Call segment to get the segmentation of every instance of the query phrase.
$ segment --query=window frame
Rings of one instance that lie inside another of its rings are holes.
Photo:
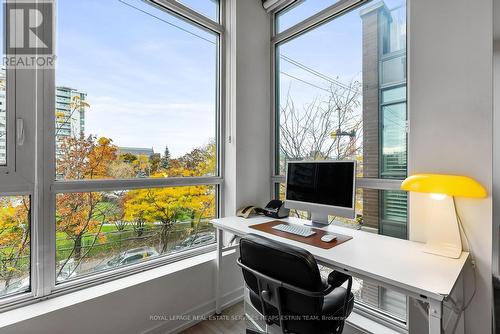
[[[12,121],[8,123],[7,134],[12,136],[10,153],[15,157],[8,166],[0,166],[0,190],[3,195],[28,195],[31,200],[30,220],[31,224],[31,266],[30,291],[0,298],[0,312],[30,304],[40,299],[45,299],[71,292],[206,253],[216,250],[215,243],[172,254],[165,254],[140,263],[124,266],[60,283],[56,282],[56,237],[55,214],[56,193],[161,188],[180,186],[211,185],[215,187],[216,217],[223,212],[224,149],[226,104],[225,93],[226,88],[225,19],[225,1],[219,1],[219,10],[220,24],[173,0],[148,0],[149,4],[206,31],[213,33],[217,38],[216,51],[216,118],[215,131],[217,168],[215,176],[198,177],[149,178],[106,180],[55,180],[55,117],[56,93],[55,76],[57,69],[47,69],[11,70],[16,80],[7,80],[7,105],[7,117]],[[15,142],[15,117],[23,118],[26,132],[30,140],[26,140],[25,148],[20,148]],[[54,15],[52,25],[40,34],[48,35],[56,31],[56,15]],[[34,99],[23,99],[15,92],[28,91]],[[16,105],[21,112],[16,114]]]
[[[335,18],[371,2],[375,0],[341,0],[281,32],[277,33],[277,16],[280,12],[292,7],[300,0],[292,0],[282,8],[273,12],[271,16],[272,33],[271,38],[271,118],[271,163],[270,192],[271,198],[276,198],[276,189],[280,189],[278,184],[286,182],[286,176],[280,175],[279,164],[279,83],[279,66],[278,51],[279,45],[302,35],[327,22],[334,20]],[[408,318],[409,302],[407,297],[407,317],[406,321],[400,321],[383,310],[378,310],[355,300],[355,309],[361,314],[388,327],[401,331],[408,331]],[[389,87],[395,88],[406,84],[406,111],[407,119],[406,123],[407,143],[407,171],[409,164],[409,129],[408,125],[410,120],[408,80],[409,76],[408,55],[408,35],[407,33],[405,49],[394,53],[406,53],[405,69],[406,81],[387,85],[379,85],[379,117],[383,105],[397,104],[396,102],[382,103],[381,92]],[[356,181],[356,187],[361,189],[386,190],[400,191],[403,179],[391,179],[358,177]],[[406,14],[407,30],[409,32],[408,7],[411,0],[406,0]],[[385,60],[397,57],[397,55],[380,55],[380,60]],[[407,220],[407,239],[410,229],[410,216]],[[367,233],[373,233],[370,228],[366,228]],[[409,213],[409,200],[406,206]],[[380,72],[382,64],[379,64]]]

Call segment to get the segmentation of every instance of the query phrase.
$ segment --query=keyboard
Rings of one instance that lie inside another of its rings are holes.
[[[285,232],[293,234],[304,237],[308,237],[313,235],[317,233],[313,230],[309,228],[298,225],[279,224],[272,227],[274,229]]]

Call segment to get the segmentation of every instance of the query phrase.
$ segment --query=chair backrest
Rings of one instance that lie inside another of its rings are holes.
[[[326,284],[322,281],[316,260],[309,252],[300,248],[277,242],[257,235],[249,234],[241,239],[240,244],[240,260],[242,264],[255,271],[261,274],[282,282],[305,290],[314,291],[320,291],[325,289]],[[282,314],[287,316],[300,315],[320,315],[323,304],[323,297],[310,297],[282,287],[280,295],[282,306]],[[259,292],[258,278],[252,273],[247,270],[243,269],[243,275],[246,283],[249,289],[259,297],[262,291]],[[264,281],[265,285],[273,285],[272,281],[266,282]],[[275,307],[272,305],[265,305],[266,309]],[[261,289],[262,290],[263,279],[260,279]]]

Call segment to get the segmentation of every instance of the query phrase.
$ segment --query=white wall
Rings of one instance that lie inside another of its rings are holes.
[[[271,138],[270,131],[271,108],[270,107],[271,79],[270,68],[270,17],[264,10],[260,0],[234,0],[227,1],[228,5],[227,11],[232,19],[228,24],[230,28],[227,40],[230,51],[229,64],[232,70],[229,74],[228,84],[230,88],[228,99],[231,114],[228,118],[229,127],[226,134],[226,142],[228,136],[232,134],[232,142],[226,145],[226,169],[225,173],[226,195],[226,215],[233,215],[238,208],[245,205],[251,205],[264,206],[270,199],[271,154],[270,149]]]
[[[410,0],[409,49],[409,95],[410,125],[409,148],[410,155],[409,174],[426,172],[468,175],[476,179],[485,186],[491,195],[492,187],[492,0],[471,1],[467,0]],[[491,308],[492,200],[491,196],[484,200],[457,199],[458,208],[472,244],[478,267],[477,284],[478,288],[476,296],[465,314],[466,333],[491,333]],[[410,202],[410,236],[412,240],[425,241],[425,222],[421,220],[421,208],[428,203],[425,196],[412,194]],[[472,290],[470,275],[466,280],[468,296]]]
[[[493,238],[492,243],[493,250],[492,257],[492,272],[494,279],[494,297],[496,300],[500,299],[498,291],[498,285],[500,281],[500,242],[499,238],[500,234],[500,148],[500,132],[494,130],[493,137],[493,191],[493,223],[492,234]],[[493,65],[494,75],[493,90],[494,118],[493,125],[494,129],[500,129],[500,0],[494,0],[493,23],[494,21]],[[500,306],[497,300],[494,304],[495,311],[495,315],[500,314]],[[500,324],[500,319],[496,319],[496,324],[494,324],[499,331],[498,324]]]

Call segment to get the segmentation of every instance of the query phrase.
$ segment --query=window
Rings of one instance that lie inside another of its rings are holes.
[[[30,210],[31,212],[30,199],[28,196],[0,196],[0,297],[26,292],[30,290],[30,255],[31,237]]]
[[[350,159],[358,162],[358,184],[356,204],[356,218],[351,220],[338,217],[330,217],[332,223],[398,238],[407,238],[407,194],[399,190],[400,182],[407,176],[406,31],[406,0],[387,0],[359,5],[345,12],[336,12],[339,7],[335,0],[314,2],[305,0],[295,2],[275,15],[275,37],[273,41],[275,50],[275,169],[273,177],[276,197],[284,194],[284,176],[287,161],[298,160]],[[358,304],[398,320],[403,325],[406,321],[406,298],[402,295],[357,279],[355,288]],[[329,19],[316,19],[313,15],[323,9],[330,14]],[[297,212],[298,216],[307,217],[308,213]],[[293,25],[293,31],[285,30]]]
[[[37,35],[43,43],[52,29],[57,60],[54,68],[0,68],[0,310],[18,303],[77,289],[86,285],[129,274],[215,249],[216,236],[208,220],[218,216],[223,177],[221,170],[221,70],[224,27],[218,23],[221,9],[218,1],[180,1],[186,6],[143,0],[89,1],[58,0],[54,7],[37,6],[47,29],[39,29]],[[20,138],[20,119],[24,120],[25,138]],[[0,15],[0,27],[4,27],[6,15]],[[54,17],[48,17],[50,9],[54,9]]]
[[[62,283],[93,274],[128,266],[166,255],[172,255],[215,243],[215,234],[207,222],[217,215],[217,198],[219,179],[218,142],[219,96],[219,33],[180,18],[167,10],[143,1],[132,0],[111,2],[58,0],[58,65],[56,70],[55,113],[55,185],[56,275],[56,283]],[[112,191],[101,191],[101,186],[92,184],[90,180],[109,180]],[[206,1],[210,8],[218,12],[218,2]],[[188,180],[195,177],[205,177],[210,183]],[[170,184],[168,179],[180,179],[177,184]]]
[[[164,255],[180,253],[201,246],[213,244],[215,240],[215,234],[209,220],[216,216],[216,188],[212,186],[187,186],[150,189],[137,189],[125,191],[71,193],[57,194],[56,201],[56,275],[57,283],[75,278],[138,263]]]
[[[218,35],[201,28],[142,1],[82,1],[60,0],[58,4],[58,60],[56,74],[56,175],[58,179],[70,180],[81,179],[113,179],[200,176],[217,176],[216,152],[217,112]],[[106,27],[106,33],[102,33],[102,27]],[[89,25],[89,18],[95,24]],[[118,19],[110,20],[111,15]]]

